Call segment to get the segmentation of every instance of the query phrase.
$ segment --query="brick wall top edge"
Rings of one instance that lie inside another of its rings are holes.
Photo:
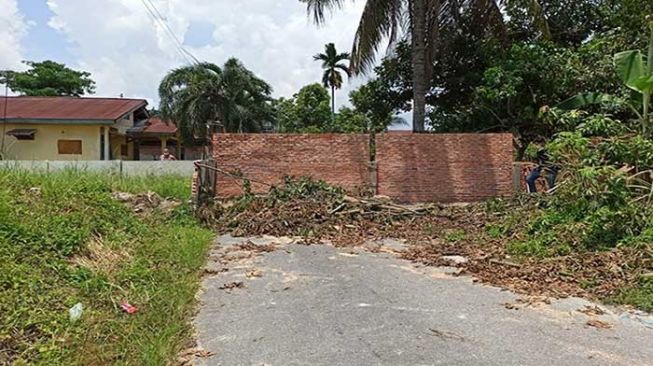
[[[255,137],[259,138],[280,137],[306,137],[315,138],[338,137],[366,137],[367,139],[368,134],[341,133],[219,133],[213,135],[213,139],[220,139],[226,137],[230,138],[233,137],[245,137],[250,138]]]
[[[439,137],[443,138],[452,137],[496,137],[512,137],[512,133],[437,133],[401,134],[383,133],[376,136],[382,138],[410,139],[415,138],[428,138]]]
[[[367,137],[369,135],[362,133],[216,133],[212,135],[214,139],[222,137],[245,136],[258,136],[262,137],[267,136],[301,136],[306,137],[306,136],[314,138],[340,136],[363,136]],[[379,137],[408,138],[418,137],[420,138],[436,136],[512,136],[512,133],[476,133],[472,132],[456,133],[400,133],[387,132],[376,135]]]

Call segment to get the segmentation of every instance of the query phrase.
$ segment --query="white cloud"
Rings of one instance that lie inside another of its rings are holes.
[[[0,70],[7,69],[22,69],[25,67],[20,63],[23,59],[23,50],[20,43],[22,38],[26,35],[29,25],[19,11],[17,4],[17,0],[0,0],[0,27],[3,31],[0,31]]]
[[[237,57],[250,69],[273,85],[276,96],[290,96],[303,85],[321,80],[320,64],[313,61],[312,56],[322,51],[325,43],[334,42],[341,51],[349,51],[363,2],[348,3],[342,10],[336,12],[326,26],[317,27],[307,19],[305,5],[296,0],[152,0],[176,35],[182,40],[193,21],[214,24],[213,43],[202,47],[186,47],[200,59],[222,65],[229,57]],[[151,19],[140,0],[110,0],[96,1],[74,0],[48,0],[47,3],[54,15],[49,24],[64,34],[73,44],[79,67],[92,73],[96,81],[98,95],[115,96],[122,93],[131,97],[143,97],[156,101],[158,83],[169,69],[183,65],[185,61],[176,50],[175,44],[162,25]],[[342,103],[353,86],[360,84],[360,80],[347,85],[338,95]]]

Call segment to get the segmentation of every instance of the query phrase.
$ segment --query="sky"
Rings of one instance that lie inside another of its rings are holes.
[[[291,96],[306,84],[321,81],[321,65],[311,57],[323,51],[325,43],[334,42],[339,51],[349,51],[364,1],[347,2],[343,9],[335,11],[326,24],[318,27],[308,19],[305,7],[299,0],[0,0],[0,69],[24,70],[21,60],[41,61],[47,59],[63,63],[73,68],[90,72],[97,85],[96,96],[115,97],[146,98],[153,107],[158,103],[157,90],[159,82],[170,69],[190,64],[179,52],[172,37],[163,24],[167,24],[174,34],[189,52],[199,59],[221,65],[230,57],[237,57],[251,70],[274,87],[274,97]],[[338,94],[337,103],[342,105],[347,103],[347,93],[365,81],[359,78],[348,82]],[[152,1],[165,22],[158,22],[149,14],[144,4]]]

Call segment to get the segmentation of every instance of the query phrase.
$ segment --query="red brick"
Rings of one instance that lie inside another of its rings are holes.
[[[508,134],[382,134],[377,136],[378,193],[405,202],[462,202],[483,200],[491,197],[511,195],[513,190],[512,173],[512,136]],[[219,168],[231,172],[239,171],[252,181],[253,191],[259,193],[267,191],[268,185],[255,183],[278,184],[284,175],[305,176],[323,180],[351,191],[370,185],[372,180],[368,170],[368,135],[357,134],[216,134],[213,138],[214,156]],[[242,181],[221,173],[217,180],[217,196],[234,196],[242,193]]]

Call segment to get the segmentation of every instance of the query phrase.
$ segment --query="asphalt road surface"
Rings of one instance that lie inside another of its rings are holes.
[[[252,239],[256,244],[277,243],[278,249],[271,252],[234,250],[234,245],[248,240],[224,236],[219,238],[213,251],[201,294],[201,306],[195,321],[199,346],[214,355],[195,359],[195,365],[293,366],[298,365],[587,365],[653,365],[653,333],[651,319],[599,306],[608,312],[603,315],[589,315],[577,311],[596,305],[580,299],[556,300],[550,303],[523,304],[514,293],[474,283],[471,278],[450,276],[452,269],[423,267],[398,259],[392,252],[401,249],[401,244],[389,239],[377,254],[364,250],[340,249],[327,245],[303,246],[285,239],[265,238]]]

